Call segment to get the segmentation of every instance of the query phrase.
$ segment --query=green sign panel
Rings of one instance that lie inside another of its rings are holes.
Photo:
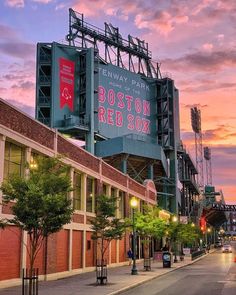
[[[98,132],[105,137],[112,138],[129,134],[137,134],[146,137],[150,136],[153,137],[156,133],[156,106],[154,98],[155,92],[155,86],[149,82],[142,76],[109,64],[107,65],[99,65],[99,75],[98,98]]]

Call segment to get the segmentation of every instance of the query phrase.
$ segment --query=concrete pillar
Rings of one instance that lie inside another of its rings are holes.
[[[86,212],[86,203],[87,189],[87,185],[86,187],[87,181],[87,176],[86,174],[82,174],[81,177],[81,188],[82,186],[81,195],[82,200],[81,209],[82,211]]]
[[[82,244],[83,242],[82,255],[82,268],[85,269],[86,267],[86,230],[83,230],[83,239]]]
[[[22,232],[21,248],[21,269],[26,268],[27,254],[27,232],[25,231]]]
[[[73,238],[73,230],[71,229],[69,229],[69,258],[68,256],[69,261],[68,266],[69,264],[69,271],[73,270],[72,269],[72,254]]]
[[[111,196],[111,185],[108,184],[106,187],[106,194],[107,196]]]
[[[71,185],[73,188],[74,182],[74,168],[70,168],[70,175]],[[73,208],[73,193],[75,192],[72,191],[70,192],[69,193],[69,197],[72,203],[71,205]]]
[[[81,211],[82,209],[85,213],[86,211],[86,203],[87,189],[86,185],[87,181],[87,174],[82,174],[81,179],[82,177],[81,183],[82,190],[81,192],[82,200]],[[86,234],[86,230],[83,230],[82,250],[82,267],[83,269],[86,268],[86,240],[87,242]],[[85,214],[84,223],[84,227],[86,224],[86,216]]]
[[[120,262],[119,259],[120,256],[119,255],[120,249],[119,248],[120,240],[117,240],[116,243],[116,263],[119,263]]]

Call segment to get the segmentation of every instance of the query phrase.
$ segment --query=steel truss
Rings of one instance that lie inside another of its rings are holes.
[[[161,78],[161,76],[158,63],[154,63],[152,60],[151,52],[148,48],[148,43],[135,37],[128,35],[128,40],[124,39],[119,32],[119,28],[115,27],[110,24],[105,23],[105,31],[84,21],[84,16],[70,8],[69,11],[69,34],[65,37],[71,46],[86,48],[92,47],[99,52],[99,56],[105,63],[109,63],[126,69],[132,72],[141,74],[149,78]]]

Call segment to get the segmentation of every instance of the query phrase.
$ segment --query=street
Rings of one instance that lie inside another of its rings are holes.
[[[221,249],[218,250],[193,264],[172,272],[166,274],[149,282],[121,294],[130,295],[137,295],[141,294],[154,295],[176,295],[180,294],[189,295],[236,295],[236,263],[233,261],[236,254],[236,243],[232,244],[234,248],[233,253],[221,253]]]

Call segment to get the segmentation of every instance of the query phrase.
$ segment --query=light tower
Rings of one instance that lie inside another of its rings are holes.
[[[201,191],[203,191],[204,187],[204,181],[203,162],[203,156],[202,139],[201,120],[201,112],[197,107],[193,107],[192,109],[191,107],[191,122],[192,128],[194,132],[195,136],[195,147],[196,163],[198,172],[197,179],[198,184]]]
[[[212,185],[212,175],[211,158],[211,149],[208,147],[204,147],[204,157],[206,165],[206,184],[208,185]]]

